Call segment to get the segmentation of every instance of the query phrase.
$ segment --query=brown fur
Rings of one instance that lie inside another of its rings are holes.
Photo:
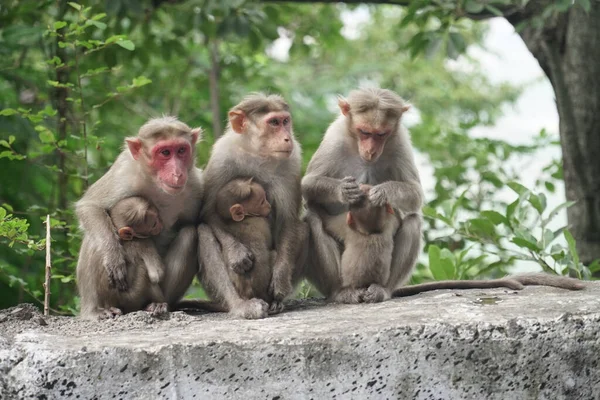
[[[198,229],[202,251],[200,255],[201,268],[200,277],[210,297],[233,314],[245,318],[264,318],[270,309],[280,309],[282,300],[292,292],[293,284],[299,279],[306,234],[306,229],[299,219],[300,200],[301,149],[294,136],[288,106],[280,96],[256,93],[248,96],[239,104],[230,110],[228,127],[224,135],[215,143],[210,160],[204,172],[206,187],[203,209],[203,217],[207,225],[201,224]],[[217,194],[230,180],[251,175],[266,191],[273,210],[270,220],[270,230],[276,255],[274,262],[269,291],[274,300],[270,306],[261,299],[243,299],[229,278],[229,269],[242,276],[252,269],[256,256],[250,249],[229,233],[220,218],[214,213]],[[277,121],[271,119],[270,115],[277,115]]]
[[[77,266],[77,279],[81,302],[81,317],[94,318],[115,315],[122,311],[134,311],[146,306],[149,301],[147,293],[154,290],[145,269],[136,267],[127,261],[127,251],[123,246],[108,212],[121,200],[134,196],[139,196],[149,200],[156,208],[162,225],[161,233],[151,239],[164,267],[164,276],[159,284],[166,303],[172,306],[179,300],[189,286],[197,270],[197,234],[194,226],[197,222],[202,192],[201,170],[194,168],[195,145],[201,130],[191,128],[172,117],[164,117],[148,121],[141,129],[137,137],[127,139],[128,143],[140,139],[142,150],[148,153],[148,149],[161,140],[173,137],[182,138],[189,142],[192,152],[186,184],[177,194],[169,194],[163,191],[149,174],[149,166],[134,158],[128,149],[123,150],[107,173],[91,186],[76,205],[76,210],[84,236]],[[134,247],[142,245],[139,241],[133,241],[127,246]],[[118,310],[117,303],[124,309]]]

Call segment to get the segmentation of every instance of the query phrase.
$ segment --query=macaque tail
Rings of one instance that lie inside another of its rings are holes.
[[[548,286],[571,290],[581,290],[585,288],[585,283],[580,280],[573,278],[543,273],[533,273],[531,274],[521,274],[498,279],[484,280],[452,280],[431,282],[398,288],[393,291],[392,297],[402,297],[409,296],[433,290],[448,289],[484,289],[505,287],[514,290],[520,290],[527,286],[533,285]]]
[[[578,279],[574,278],[543,273],[532,273],[530,274],[523,274],[511,276],[510,278],[515,280],[524,285],[536,285],[549,286],[571,290],[583,290],[586,286],[584,282]]]
[[[226,308],[219,304],[215,302],[207,300],[193,299],[188,300],[182,300],[175,305],[175,310],[192,310],[214,312],[229,312]]]
[[[501,278],[502,279],[480,280],[452,280],[431,282],[408,286],[397,288],[392,293],[392,297],[402,297],[409,296],[429,291],[445,289],[483,289],[505,287],[514,290],[520,290],[524,288],[524,284],[515,279]]]

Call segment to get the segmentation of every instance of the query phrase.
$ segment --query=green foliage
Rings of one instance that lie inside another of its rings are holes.
[[[507,205],[497,193],[519,175],[507,167],[513,159],[556,144],[544,133],[528,146],[514,146],[502,141],[470,137],[471,127],[493,124],[500,114],[502,105],[518,98],[519,89],[506,84],[493,84],[464,50],[481,43],[486,27],[459,17],[461,13],[502,9],[506,1],[439,3],[417,0],[408,7],[358,7],[371,16],[351,37],[344,36],[342,15],[358,8],[339,5],[267,4],[237,0],[188,0],[152,6],[150,2],[120,0],[84,2],[11,0],[0,12],[0,205],[0,307],[41,297],[44,262],[43,218],[50,213],[52,220],[53,283],[51,304],[58,312],[75,313],[78,306],[73,276],[81,239],[71,204],[107,170],[122,148],[124,137],[134,135],[141,124],[151,116],[173,113],[192,126],[202,126],[208,132],[199,147],[198,163],[201,167],[208,159],[211,145],[220,133],[210,130],[211,122],[225,120],[228,110],[246,93],[257,90],[283,93],[293,108],[295,132],[302,143],[304,166],[314,153],[328,124],[336,116],[335,97],[363,84],[375,84],[395,90],[413,103],[418,121],[410,128],[415,148],[433,169],[435,183],[426,212],[430,217],[425,232],[429,261],[420,264],[414,280],[493,276],[504,273],[516,260],[532,258],[546,269],[541,259],[557,272],[589,275],[577,259],[566,230],[551,241],[547,225],[557,214],[550,212],[527,229],[524,220],[546,211],[543,195],[512,185],[520,200]],[[561,176],[560,163],[554,163],[545,170],[539,182],[550,190]],[[278,54],[272,50],[281,37],[289,38],[289,53]],[[446,59],[460,56],[470,68],[456,69]],[[300,294],[307,297],[313,289],[304,283]],[[189,295],[200,296],[204,292],[195,285]],[[218,88],[211,98],[211,83]]]

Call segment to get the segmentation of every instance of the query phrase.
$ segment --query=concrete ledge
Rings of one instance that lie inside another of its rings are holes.
[[[440,291],[374,305],[325,305],[317,301],[294,302],[290,311],[276,317],[254,321],[234,320],[222,315],[192,315],[173,313],[169,320],[154,320],[143,313],[134,313],[115,320],[95,323],[64,317],[41,318],[28,307],[0,311],[0,398],[143,399],[330,399],[600,399],[600,284],[591,284],[582,292],[569,292],[553,288],[529,287],[520,292],[501,290]]]

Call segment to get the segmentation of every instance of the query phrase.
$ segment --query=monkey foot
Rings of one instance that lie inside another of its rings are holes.
[[[99,308],[98,318],[101,319],[107,319],[122,315],[122,311],[118,308],[114,307],[111,307],[106,309],[104,308]]]
[[[229,267],[238,274],[242,275],[252,270],[254,265],[255,257],[253,253],[248,250],[245,246],[240,245],[238,248],[229,249],[228,258]]]
[[[277,301],[272,301],[269,306],[268,314],[271,315],[280,313],[284,310],[284,306],[283,302]]]
[[[390,298],[390,295],[386,289],[381,286],[376,284],[371,284],[366,290],[362,296],[362,301],[366,303],[375,303],[384,301]]]
[[[243,301],[233,308],[232,308],[230,312],[233,316],[248,319],[259,319],[264,318],[268,316],[269,306],[266,302],[260,299],[254,298],[252,299]]]
[[[345,288],[340,291],[334,296],[334,301],[340,303],[353,304],[357,304],[363,302],[363,298],[366,292],[366,289]]]
[[[153,317],[157,317],[162,316],[166,314],[168,314],[168,304],[166,303],[150,303],[145,309],[145,311],[150,312]]]

